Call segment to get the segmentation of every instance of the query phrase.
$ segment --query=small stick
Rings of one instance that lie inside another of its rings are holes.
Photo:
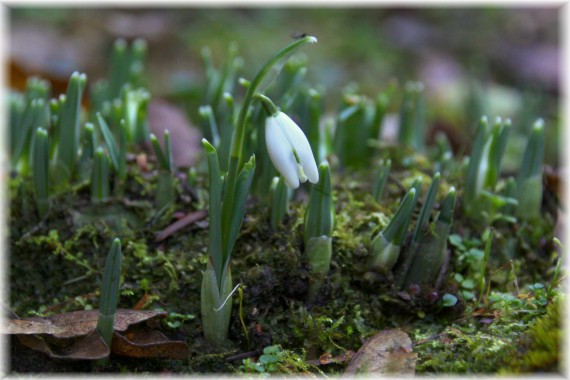
[[[194,212],[193,212],[178,220],[160,232],[156,234],[155,242],[160,242],[164,240],[179,230],[189,225],[205,218],[208,214],[208,210],[199,210]]]
[[[226,362],[231,362],[252,357],[258,356],[262,354],[264,350],[260,349],[259,349],[257,350],[243,353],[231,356],[225,359]]]

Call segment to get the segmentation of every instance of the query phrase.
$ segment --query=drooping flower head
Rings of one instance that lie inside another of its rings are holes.
[[[283,112],[278,111],[266,119],[265,129],[266,143],[269,155],[273,164],[279,172],[284,178],[286,183],[290,188],[295,189],[299,187],[299,183],[307,181],[307,179],[312,183],[316,183],[320,180],[317,166],[309,143],[303,132],[297,124]]]

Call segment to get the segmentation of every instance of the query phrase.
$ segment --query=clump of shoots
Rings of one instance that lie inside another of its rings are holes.
[[[375,178],[373,190],[373,198],[380,204],[389,176],[391,168],[392,162],[389,158],[386,161],[382,160],[380,162],[380,168]]]
[[[413,258],[410,269],[406,275],[402,285],[404,289],[408,287],[412,284],[434,286],[437,278],[445,261],[447,253],[447,242],[452,225],[456,198],[456,192],[454,187],[452,187],[443,201],[438,219],[433,224],[433,228],[428,229],[427,234],[420,235],[412,242],[411,254]]]
[[[289,192],[290,190],[287,186],[282,176],[278,177],[274,177],[272,183],[270,190],[271,192],[271,213],[270,218],[272,227],[275,229],[277,228],[287,214],[289,205]]]
[[[422,206],[419,217],[412,236],[412,244],[406,255],[404,260],[397,273],[397,284],[400,288],[405,280],[408,271],[412,263],[415,261],[416,257],[421,252],[420,244],[431,214],[438,191],[441,176],[439,172],[434,175],[434,176]]]
[[[155,196],[155,200],[158,208],[161,209],[172,203],[175,198],[175,177],[173,176],[172,159],[171,151],[170,134],[168,130],[164,130],[164,152],[161,147],[156,136],[154,134],[150,134],[150,140],[159,165],[158,173],[157,186]]]
[[[467,215],[474,217],[479,217],[481,211],[485,211],[485,207],[482,207],[482,197],[484,192],[488,193],[486,198],[493,194],[500,175],[501,163],[506,146],[511,124],[509,118],[503,122],[501,118],[497,118],[495,123],[492,128],[488,125],[487,117],[483,116],[480,121],[477,130],[474,143],[467,170],[467,175],[463,200],[464,207]]]
[[[34,154],[33,169],[33,176],[36,200],[40,217],[43,217],[48,212],[49,208],[49,150],[48,135],[46,130],[42,128],[37,128],[36,133]]]
[[[392,270],[398,259],[405,236],[416,205],[416,188],[411,188],[402,200],[396,213],[387,226],[372,239],[372,252],[369,265],[373,269],[383,273],[387,273]]]
[[[99,308],[99,316],[96,327],[106,345],[111,348],[112,339],[114,330],[114,324],[116,311],[119,298],[119,294],[121,270],[121,264],[122,256],[120,239],[115,239],[106,259],[101,286]]]
[[[324,161],[319,166],[319,182],[312,187],[309,203],[305,215],[305,227],[304,231],[305,251],[311,270],[311,280],[309,288],[309,299],[312,300],[322,285],[324,278],[329,273],[332,254],[332,234],[334,226],[334,210],[332,196],[332,192],[330,168],[328,162]]]
[[[517,214],[518,217],[526,220],[531,220],[539,217],[542,200],[542,164],[544,152],[544,123],[541,118],[534,123],[524,154],[516,183],[517,191],[516,191],[518,203]]]

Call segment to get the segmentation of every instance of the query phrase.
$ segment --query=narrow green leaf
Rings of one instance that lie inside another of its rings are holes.
[[[412,240],[417,241],[427,224],[433,208],[437,194],[439,186],[441,176],[439,172],[434,175],[434,176],[423,204],[420,213],[413,235]]]
[[[334,215],[332,199],[331,175],[329,165],[327,161],[323,161],[319,166],[319,182],[312,187],[309,203],[306,210],[305,223],[304,238],[306,245],[310,238],[324,236],[330,237],[332,235],[334,220]]]
[[[392,162],[389,158],[386,161],[382,160],[380,162],[380,168],[377,173],[373,189],[373,197],[379,204],[382,197],[388,180],[391,168]]]
[[[91,179],[91,202],[98,203],[105,201],[109,196],[109,164],[107,155],[102,147],[99,147],[96,151],[93,163],[93,167]]]
[[[475,137],[474,143],[472,149],[467,170],[467,175],[465,183],[464,198],[464,204],[467,210],[470,210],[474,205],[474,203],[479,193],[482,189],[482,183],[479,177],[480,169],[482,160],[487,160],[484,156],[484,151],[489,131],[488,121],[486,116],[483,116],[480,120]]]
[[[101,131],[108,149],[113,166],[118,173],[120,168],[119,159],[119,149],[115,139],[107,124],[101,114],[97,113],[96,115],[100,129]]]
[[[87,79],[86,75],[74,71],[70,78],[64,103],[60,118],[58,141],[58,162],[57,160],[58,171],[64,183],[68,181],[74,175],[76,166],[79,142],[80,117],[81,103],[82,98]]]
[[[123,39],[117,39],[114,44],[111,59],[109,87],[111,99],[114,99],[120,96],[124,84],[126,83],[128,75],[129,63],[127,47],[127,42]]]
[[[101,293],[99,307],[99,316],[97,328],[108,347],[111,347],[111,342],[114,329],[114,322],[116,310],[119,298],[120,281],[121,271],[121,262],[122,258],[120,241],[118,238],[113,241],[113,244],[107,256],[101,286]]]
[[[402,200],[396,213],[386,228],[379,233],[383,236],[385,240],[394,245],[401,246],[406,234],[409,223],[414,211],[416,202],[415,200],[416,192],[416,188],[411,188]]]
[[[159,143],[157,138],[154,134],[150,133],[150,141],[152,146],[158,162],[162,170],[170,172],[171,170],[169,152],[170,154],[170,142],[168,130],[166,130],[164,134],[165,146],[166,154],[162,149]]]
[[[225,269],[229,265],[229,261],[234,244],[236,240],[243,220],[247,198],[255,169],[255,156],[252,155],[249,161],[244,165],[237,178],[235,186],[235,195],[233,199],[233,210],[229,224],[229,232],[226,241],[223,260]]]
[[[221,284],[223,272],[223,241],[221,219],[221,211],[222,181],[219,168],[219,164],[216,149],[204,138],[202,142],[207,154],[209,174],[209,256],[217,281],[217,288],[220,289],[222,288]]]
[[[272,226],[275,230],[282,221],[288,211],[289,197],[289,191],[282,176],[274,177],[273,182],[271,188],[271,213],[270,218]]]
[[[48,174],[49,166],[49,150],[48,135],[45,129],[39,127],[36,131],[36,144],[34,152],[33,169],[33,175],[35,192],[39,215],[42,217],[46,214],[49,208],[49,172]]]

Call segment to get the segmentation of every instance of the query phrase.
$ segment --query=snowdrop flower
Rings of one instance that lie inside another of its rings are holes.
[[[319,179],[318,169],[308,140],[298,125],[290,118],[282,112],[278,111],[266,119],[265,130],[267,148],[272,163],[284,178],[286,183],[290,188],[294,189],[298,188],[300,181],[304,183],[307,179],[312,183],[317,183]]]

